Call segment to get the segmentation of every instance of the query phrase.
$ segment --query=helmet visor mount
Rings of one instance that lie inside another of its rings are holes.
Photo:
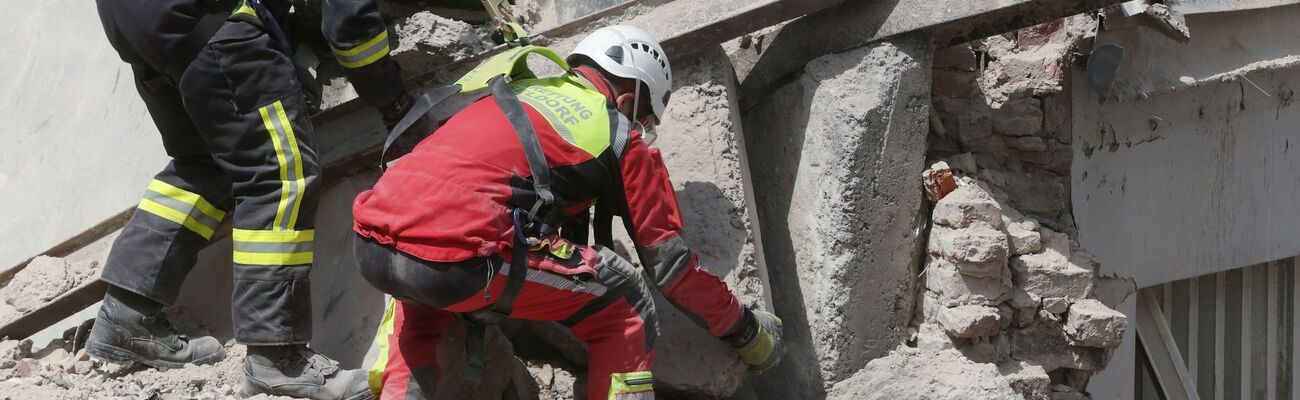
[[[648,72],[637,69],[640,74],[634,74],[633,83],[633,105],[630,119],[634,125],[634,129],[641,133],[643,139],[647,145],[652,145],[657,138],[655,127],[659,123],[659,119],[652,112],[640,118],[642,112],[640,103],[641,97],[641,88],[644,84],[640,76]],[[636,52],[627,37],[620,32],[613,31],[621,40],[622,53],[627,55],[628,59],[628,64],[635,69],[637,64],[635,62]]]

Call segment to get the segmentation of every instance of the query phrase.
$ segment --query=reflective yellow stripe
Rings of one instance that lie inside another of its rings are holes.
[[[235,14],[245,14],[256,18],[257,16],[256,11],[248,5],[247,1],[241,2],[240,6],[232,12]]]
[[[345,49],[331,48],[340,64],[347,68],[359,68],[370,64],[378,60],[390,52],[390,46],[388,42],[388,32],[384,30],[372,38],[361,44],[349,49]]]
[[[233,229],[232,233],[233,247],[233,259],[235,263],[247,265],[276,266],[312,264],[314,251],[310,250],[314,240],[314,230],[293,231],[271,230],[253,230]]]
[[[340,58],[340,64],[346,68],[357,69],[369,65],[389,54],[391,50],[389,45],[385,44],[382,49],[361,60],[351,61],[345,61]]]
[[[383,373],[388,363],[389,357],[389,336],[394,332],[394,319],[396,302],[391,296],[387,300],[386,311],[374,338],[374,342],[378,352],[378,357],[368,370],[368,380],[370,389],[373,393],[378,394],[382,391],[382,385]]]
[[[299,212],[302,200],[302,195],[306,182],[303,169],[301,156],[295,134],[281,102],[278,101],[273,104],[278,118],[288,139],[288,146],[293,157],[293,171],[297,171],[295,175],[296,193],[292,196],[293,200],[289,213],[288,228],[293,229],[296,225]]]
[[[225,212],[215,207],[201,196],[195,193],[190,192],[159,180],[154,180],[149,184],[148,189],[152,191],[190,205],[195,207],[204,214],[218,221],[224,219]]]
[[[210,239],[215,230],[189,217],[189,215],[148,199],[143,199],[137,208],[142,210],[171,221],[181,225],[198,234],[205,239]]]
[[[653,398],[652,375],[651,371],[633,371],[635,372],[615,373],[611,374],[611,381],[610,390],[608,396],[608,400],[631,399],[648,398]]]
[[[314,230],[290,231],[253,230],[235,229],[231,231],[233,241],[264,243],[286,243],[309,242],[314,240]]]
[[[513,81],[512,86],[517,92],[520,101],[528,104],[543,115],[557,133],[569,143],[596,157],[611,147],[609,112],[606,107],[607,100],[597,92],[587,90],[575,80],[563,76],[550,78]]]
[[[303,265],[313,263],[313,252],[295,253],[256,253],[233,251],[233,261],[238,264],[248,265],[269,266]]]
[[[278,131],[275,127],[268,112],[270,106],[259,108],[259,112],[263,120],[265,126],[271,137],[273,146],[280,166],[279,171],[280,180],[282,184],[280,199],[273,225],[277,229],[281,228],[290,190],[290,183],[288,177],[288,172],[286,167],[287,161],[284,154],[283,146],[278,135]]]

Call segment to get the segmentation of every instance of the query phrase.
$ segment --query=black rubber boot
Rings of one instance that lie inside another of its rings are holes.
[[[369,387],[367,370],[341,370],[337,362],[309,349],[304,345],[287,345],[285,346],[249,346],[247,356],[244,363],[245,377],[242,393],[243,397],[251,397],[260,394],[286,396],[319,400],[370,400],[375,398]]]
[[[210,336],[191,338],[178,334],[164,315],[162,305],[142,296],[110,285],[86,344],[87,351],[91,356],[106,361],[121,364],[143,363],[161,369],[180,368],[187,364],[208,364],[221,360],[224,356],[224,350],[220,342]]]

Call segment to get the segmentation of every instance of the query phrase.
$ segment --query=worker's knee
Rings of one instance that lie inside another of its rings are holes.
[[[618,297],[610,300],[624,300],[643,320],[648,337],[653,337],[658,330],[657,321],[657,315],[651,290],[646,278],[640,269],[610,249],[602,246],[595,246],[600,258],[600,266],[597,277],[600,282],[610,288],[606,295]]]

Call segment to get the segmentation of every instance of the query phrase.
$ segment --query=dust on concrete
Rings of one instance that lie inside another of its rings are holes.
[[[937,350],[924,350],[904,347],[896,350],[888,355],[871,361],[862,370],[835,386],[827,398],[836,400],[883,399],[923,399],[946,400],[986,399],[1019,399],[1023,397],[1013,389],[1013,382],[1001,374],[995,365],[972,362],[959,352],[951,349]]]
[[[399,44],[392,48],[391,55],[402,67],[404,71],[423,71],[458,60],[468,58],[488,50],[493,46],[490,36],[490,28],[484,25],[476,25],[444,17],[428,11],[422,11],[397,21],[394,25]]]
[[[70,344],[58,339],[36,354],[30,353],[30,342],[7,340],[0,343],[0,366],[13,365],[0,370],[0,400],[67,400],[93,398],[102,399],[187,399],[222,400],[239,398],[243,378],[242,365],[246,347],[227,343],[225,359],[210,365],[188,365],[184,368],[168,370],[155,369],[139,364],[129,367],[100,361],[88,356],[83,349],[71,354],[67,349]],[[260,395],[251,398],[260,400],[291,399],[286,397]]]
[[[87,261],[71,263],[61,258],[38,256],[29,263],[26,268],[16,274],[7,286],[0,288],[0,297],[3,297],[4,302],[19,312],[24,313],[38,308],[81,283],[95,276],[99,266],[99,261]]]

